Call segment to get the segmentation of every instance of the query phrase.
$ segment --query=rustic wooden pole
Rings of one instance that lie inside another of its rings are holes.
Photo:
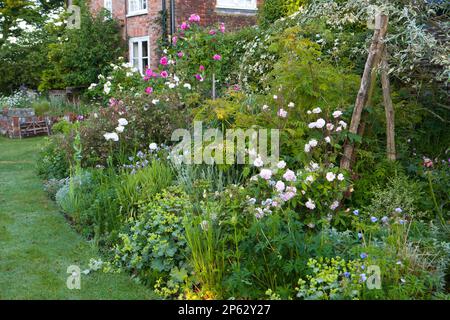
[[[384,50],[381,63],[381,78],[383,95],[383,99],[385,108],[386,120],[386,127],[387,149],[387,158],[392,161],[396,160],[395,130],[395,116],[390,91],[390,82],[388,73],[389,69],[387,58],[387,52],[388,51]]]
[[[212,76],[212,99],[215,100],[216,98],[216,86],[215,73],[213,73]]]
[[[349,132],[353,134],[357,134],[361,119],[361,116],[363,109],[367,102],[371,85],[373,68],[383,50],[384,45],[383,40],[387,31],[388,17],[383,14],[378,14],[375,19],[375,29],[373,37],[361,82],[360,88],[357,97],[349,129]],[[347,141],[344,147],[344,153],[340,165],[342,169],[349,170],[351,166],[351,161],[354,151],[354,145],[352,141]]]

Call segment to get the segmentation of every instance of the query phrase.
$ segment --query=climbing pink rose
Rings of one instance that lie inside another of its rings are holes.
[[[166,56],[162,56],[164,57],[161,57],[160,62],[160,64],[166,66],[168,63],[168,58]]]
[[[217,54],[216,53],[213,57],[214,60],[217,61],[221,60],[222,59],[221,55]]]
[[[183,22],[180,26],[180,28],[184,31],[190,28],[189,24],[188,24],[185,22]]]
[[[177,55],[180,59],[181,58],[184,56],[184,53],[182,52],[178,52]]]
[[[160,73],[161,77],[166,78],[168,77],[168,72],[167,71],[163,71]]]
[[[204,71],[205,69],[206,68],[202,65],[200,65],[199,69],[200,71]]]
[[[153,92],[153,88],[151,87],[147,87],[145,90],[145,91],[147,94],[151,94]]]
[[[189,18],[189,22],[198,22],[196,23],[200,22],[200,16],[196,14],[191,14]]]

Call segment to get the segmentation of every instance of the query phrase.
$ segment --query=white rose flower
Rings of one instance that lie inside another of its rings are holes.
[[[111,133],[106,133],[105,132],[104,137],[106,140],[107,141],[111,140],[116,142],[119,141],[119,135],[118,137],[117,133],[113,132]]]
[[[318,143],[318,141],[314,139],[311,139],[308,144],[312,147],[316,147]]]
[[[153,151],[158,149],[158,147],[156,143],[152,143],[149,145],[149,149]]]
[[[311,210],[314,210],[316,206],[315,205],[314,201],[310,199],[308,199],[308,200],[305,204],[306,207]]]
[[[118,118],[118,122],[120,126],[124,126],[128,125],[128,121],[124,118],[120,118],[119,120]]]
[[[286,166],[286,162],[282,160],[283,161],[278,162],[277,164],[277,168],[282,169],[284,169]]]
[[[324,119],[320,118],[316,121],[316,128],[322,128],[324,127],[326,123]]]
[[[336,175],[332,172],[328,172],[326,175],[326,179],[330,182],[334,181],[336,177]]]
[[[122,133],[124,131],[125,127],[121,126],[116,127],[115,129],[118,133]]]
[[[262,167],[264,165],[263,160],[259,157],[257,157],[254,161],[254,163],[253,163],[255,167]]]
[[[336,111],[332,113],[334,114],[332,114],[334,118],[339,118],[343,113],[339,110]]]
[[[317,114],[321,113],[322,109],[321,111],[321,108],[317,107],[318,108],[314,108],[312,111],[312,113]]]

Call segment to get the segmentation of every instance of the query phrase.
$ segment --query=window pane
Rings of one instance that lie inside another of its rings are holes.
[[[134,42],[133,45],[133,58],[136,59],[139,57],[139,44],[138,42]]]
[[[142,64],[143,70],[146,70],[149,65],[149,59],[147,58],[143,58],[142,60]]]
[[[148,41],[143,41],[142,44],[142,57],[148,57]]]

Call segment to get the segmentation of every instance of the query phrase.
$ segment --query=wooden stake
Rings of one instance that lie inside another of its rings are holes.
[[[381,77],[383,96],[386,118],[386,126],[387,148],[387,156],[389,160],[394,161],[396,160],[395,131],[395,123],[394,110],[391,97],[390,90],[390,82],[388,73],[389,67],[387,59],[387,53],[385,49],[382,57],[381,68]]]
[[[375,23],[375,29],[373,37],[361,82],[360,88],[356,100],[350,125],[349,132],[353,134],[357,134],[361,119],[361,116],[363,109],[367,102],[371,85],[373,68],[376,66],[377,59],[383,51],[384,45],[383,40],[387,31],[388,19],[387,15],[380,14],[376,16]],[[340,165],[342,169],[349,170],[351,166],[351,161],[354,151],[354,146],[353,142],[347,141],[344,147],[344,153]]]

